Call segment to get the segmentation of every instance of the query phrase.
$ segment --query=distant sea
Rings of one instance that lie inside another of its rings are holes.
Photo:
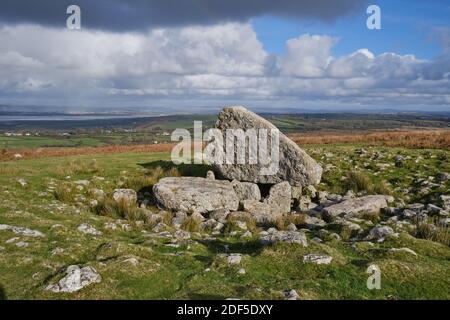
[[[126,119],[141,118],[141,116],[135,115],[54,115],[36,116],[22,115],[8,116],[0,115],[0,122],[15,121],[72,121],[88,120],[111,119]],[[149,117],[148,115],[145,117]]]

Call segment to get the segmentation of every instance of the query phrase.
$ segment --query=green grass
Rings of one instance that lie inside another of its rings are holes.
[[[228,298],[255,299],[282,299],[281,291],[294,288],[303,299],[449,299],[450,275],[450,250],[448,246],[426,239],[417,239],[405,234],[381,244],[352,248],[351,243],[334,241],[317,244],[311,241],[308,248],[285,244],[263,247],[253,240],[244,241],[227,235],[210,241],[196,241],[176,248],[167,246],[167,239],[147,237],[143,231],[147,228],[130,222],[131,231],[106,229],[103,224],[116,221],[116,217],[95,214],[89,209],[90,188],[101,188],[108,196],[118,185],[139,189],[155,183],[153,177],[162,176],[159,167],[164,171],[171,170],[168,154],[117,154],[24,160],[0,163],[0,223],[26,227],[43,232],[47,236],[43,239],[18,236],[30,246],[23,249],[4,242],[17,236],[9,231],[0,231],[0,246],[5,248],[0,254],[0,297],[8,299],[220,299]],[[414,182],[415,178],[432,176],[441,171],[450,172],[450,164],[436,156],[449,151],[431,150],[431,156],[427,156],[424,150],[376,149],[387,155],[395,155],[401,152],[411,157],[402,168],[391,167],[383,171],[375,169],[374,162],[354,154],[354,146],[313,146],[307,151],[323,164],[332,163],[338,168],[325,173],[320,189],[343,189],[347,186],[341,178],[356,167],[367,175],[372,183],[387,181],[396,192],[403,188],[419,188]],[[45,286],[58,280],[62,276],[57,272],[72,264],[89,265],[95,267],[103,278],[102,282],[71,294],[55,294],[44,291]],[[372,264],[378,265],[382,272],[382,290],[368,290],[366,268]],[[327,254],[333,256],[333,264],[325,266],[302,264],[302,256],[307,253]],[[230,252],[243,253],[243,258],[240,267],[229,267],[222,255],[226,246]],[[85,235],[76,230],[80,223],[88,223],[103,232],[102,236]],[[207,167],[177,168],[183,174],[204,175]],[[406,247],[415,251],[419,256],[402,253],[392,253],[388,249]],[[450,189],[448,183],[442,188],[432,189],[427,197],[432,198]],[[87,178],[92,183],[81,190],[77,189],[75,181]],[[72,191],[67,195],[55,196],[61,186],[68,186]],[[132,266],[124,262],[129,257],[138,258],[140,265]],[[198,227],[192,220],[182,227],[194,231]],[[129,212],[118,207],[117,216],[123,219]],[[29,184],[23,188],[17,182],[18,177],[25,179]],[[327,161],[322,156],[325,151],[336,155]],[[64,253],[52,255],[54,248],[64,248]],[[388,157],[376,161],[389,164],[394,161]],[[237,272],[242,267],[247,271],[243,276]],[[419,155],[424,159],[418,163],[413,162]],[[412,192],[411,201],[419,197]],[[309,240],[316,234],[310,233]],[[344,229],[344,236],[350,237]]]

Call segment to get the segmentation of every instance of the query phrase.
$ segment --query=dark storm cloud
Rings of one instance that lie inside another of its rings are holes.
[[[297,19],[318,19],[324,21],[332,21],[355,10],[362,9],[366,1],[360,0],[256,0],[117,0],[0,0],[0,22],[9,24],[24,23],[31,23],[55,26],[65,26],[66,9],[71,3],[81,6],[83,27],[95,28],[109,30],[140,30],[155,26],[168,26],[213,24],[221,22],[238,21],[244,21],[250,18],[265,15],[272,15]]]

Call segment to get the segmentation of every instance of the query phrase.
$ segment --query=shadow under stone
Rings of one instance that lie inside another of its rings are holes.
[[[0,300],[7,300],[6,292],[5,291],[4,287],[0,284]]]
[[[204,164],[178,164],[180,165],[175,164],[171,161],[163,160],[152,161],[154,162],[143,163],[139,163],[140,166],[147,169],[155,169],[159,167],[165,171],[172,169],[177,169],[181,176],[207,177],[205,176],[209,170],[213,171],[212,166]]]

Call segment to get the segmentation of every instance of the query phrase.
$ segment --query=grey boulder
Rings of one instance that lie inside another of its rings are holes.
[[[372,213],[378,213],[383,208],[389,207],[387,201],[390,197],[382,195],[371,195],[363,197],[349,199],[337,204],[332,205],[324,208],[322,212],[327,217],[332,218],[337,217],[343,215],[353,216],[363,212]]]
[[[255,200],[259,201],[261,199],[261,195],[260,190],[257,184],[249,182],[242,182],[235,180],[234,179],[231,183],[235,192],[238,197],[240,201],[249,200]]]
[[[205,213],[220,209],[227,209],[233,211],[238,210],[239,204],[239,199],[229,181],[219,180],[213,180],[197,177],[168,177],[160,180],[153,188],[153,193],[159,207],[169,210],[189,212]]]
[[[269,167],[260,162],[256,164],[233,164],[215,163],[214,165],[217,170],[223,177],[231,180],[235,179],[241,181],[245,181],[266,184],[275,184],[285,181],[294,186],[301,186],[314,185],[319,183],[322,175],[322,167],[295,143],[283,134],[279,132],[279,159],[278,168],[274,174],[262,175],[260,169]],[[241,129],[244,131],[251,129],[259,130],[264,129],[268,130],[267,146],[267,150],[271,150],[271,144],[270,130],[275,130],[277,129],[273,124],[261,117],[243,107],[227,107],[222,110],[218,117],[216,124],[216,128],[220,129],[225,135],[227,129]],[[246,160],[247,162],[249,150],[247,146],[246,151]],[[258,146],[250,146],[254,148]]]
[[[66,272],[66,276],[60,280],[57,284],[50,285],[46,287],[46,290],[51,291],[56,293],[63,292],[72,293],[70,292],[75,292],[91,284],[101,282],[102,278],[93,267],[88,266],[81,268],[76,265],[72,265],[67,268]]]

